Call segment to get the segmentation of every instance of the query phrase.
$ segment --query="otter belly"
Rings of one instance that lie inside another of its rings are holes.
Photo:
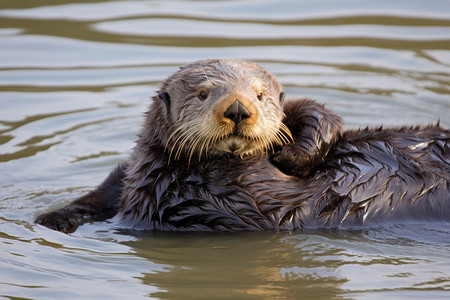
[[[204,160],[190,174],[180,175],[174,180],[165,179],[165,190],[157,192],[160,201],[153,201],[147,189],[140,196],[139,207],[128,207],[124,210],[135,213],[122,218],[122,225],[130,225],[135,228],[165,230],[291,230],[304,227],[339,227],[368,226],[382,222],[397,222],[432,220],[450,220],[450,187],[448,137],[434,139],[418,136],[414,133],[360,131],[348,133],[327,156],[324,162],[309,177],[301,178],[284,174],[267,159],[256,158]],[[162,167],[158,172],[160,180],[166,172],[171,179],[174,174]],[[416,146],[428,140],[426,147],[421,149]],[[152,182],[152,186],[161,186],[157,180]],[[125,206],[129,206],[134,201],[127,201]],[[148,204],[142,211],[142,203]]]

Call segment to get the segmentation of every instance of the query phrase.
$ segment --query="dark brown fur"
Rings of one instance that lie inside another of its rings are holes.
[[[382,222],[399,222],[433,220],[450,221],[450,132],[439,125],[396,129],[362,129],[342,132],[341,119],[322,105],[310,100],[298,99],[285,102],[283,123],[290,129],[294,142],[287,145],[274,144],[272,149],[263,149],[261,153],[242,155],[212,151],[202,156],[191,156],[189,151],[182,149],[178,160],[170,153],[170,134],[174,132],[178,112],[169,88],[176,76],[165,81],[160,91],[167,94],[155,98],[147,115],[146,122],[132,156],[125,164],[121,164],[96,190],[61,209],[40,216],[35,222],[67,233],[75,228],[79,217],[89,216],[97,220],[112,218],[121,227],[151,230],[175,231],[244,230],[291,230],[304,227],[339,227],[366,226]],[[274,78],[269,77],[273,84],[268,97],[280,91]],[[200,77],[199,83],[192,84],[194,89],[202,81]],[[256,119],[248,121],[252,127]],[[214,65],[217,61],[206,61]]]

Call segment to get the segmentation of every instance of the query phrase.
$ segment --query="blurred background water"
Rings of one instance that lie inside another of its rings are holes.
[[[448,299],[450,294],[450,225],[446,223],[373,228],[369,230],[307,230],[291,233],[253,233],[177,234],[120,232],[105,222],[82,225],[74,234],[66,235],[32,224],[37,215],[62,206],[98,185],[116,164],[128,156],[143,120],[142,116],[160,83],[181,65],[203,58],[239,58],[255,61],[276,75],[290,97],[310,97],[324,103],[343,117],[347,128],[371,126],[393,126],[436,123],[450,128],[450,2],[446,0],[314,1],[281,0],[207,1],[138,1],[2,0],[0,5],[0,297],[7,299],[138,299],[142,298],[185,299],[393,299],[417,298]]]

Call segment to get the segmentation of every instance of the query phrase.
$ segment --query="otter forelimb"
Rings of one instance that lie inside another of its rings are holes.
[[[122,164],[115,168],[100,186],[95,190],[77,199],[63,208],[41,215],[34,221],[49,228],[67,233],[76,229],[79,220],[84,217],[89,217],[90,220],[102,221],[111,218],[117,213],[122,191],[123,185],[122,181],[125,175],[124,171],[127,166]]]
[[[284,107],[285,116],[284,122],[291,132],[294,139],[294,143],[285,145],[271,156],[271,160],[280,170],[286,174],[301,177],[308,176],[318,166],[322,163],[325,157],[342,132],[342,122],[341,118],[323,106],[323,105],[308,99],[296,99],[285,102]]]

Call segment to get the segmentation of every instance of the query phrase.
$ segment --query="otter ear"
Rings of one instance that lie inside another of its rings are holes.
[[[279,96],[279,101],[281,106],[283,105],[285,98],[286,95],[285,92],[281,92]]]
[[[165,92],[160,92],[162,93],[158,93],[160,94],[158,95],[161,100],[165,103],[167,109],[167,113],[169,116],[170,112],[170,108],[171,104],[170,102],[170,98],[169,94]]]

